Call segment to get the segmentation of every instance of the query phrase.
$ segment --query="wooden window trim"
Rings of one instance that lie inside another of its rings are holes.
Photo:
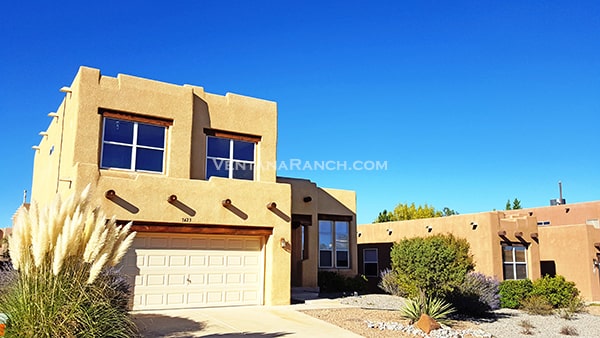
[[[210,136],[230,139],[249,142],[255,143],[255,144],[260,142],[263,137],[256,135],[233,132],[214,129],[205,128],[204,133],[208,136]]]
[[[319,214],[318,215],[318,220],[321,221],[341,221],[352,222],[353,218],[353,216],[341,215],[320,214]]]
[[[101,110],[100,113],[105,118],[110,118],[134,122],[149,124],[165,127],[169,127],[173,125],[173,120],[162,118],[145,116],[137,114],[121,112],[110,111],[106,110]]]

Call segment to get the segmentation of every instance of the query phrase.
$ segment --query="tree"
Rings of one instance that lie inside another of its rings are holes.
[[[393,217],[394,216],[392,212],[388,213],[388,212],[385,208],[383,211],[378,214],[377,219],[373,222],[375,223],[379,223],[392,221],[394,220]]]
[[[513,201],[512,209],[515,210],[522,209],[520,201],[519,201],[516,197]]]
[[[515,210],[522,209],[521,202],[516,198],[515,198],[512,203],[512,206],[509,198],[506,203],[505,210]]]
[[[459,215],[456,211],[445,206],[442,211],[434,209],[434,207],[427,204],[416,206],[414,202],[410,204],[400,203],[395,207],[393,211],[389,212],[386,209],[379,213],[374,223],[377,223],[393,221],[398,221],[416,219],[430,218],[454,215]]]

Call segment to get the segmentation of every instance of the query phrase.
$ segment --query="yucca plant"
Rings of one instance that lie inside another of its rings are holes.
[[[450,303],[447,302],[443,299],[430,296],[426,296],[422,291],[416,298],[406,300],[405,305],[400,310],[401,316],[409,320],[411,324],[415,322],[420,318],[423,313],[441,323],[447,323],[449,315],[455,312],[455,310]]]
[[[91,203],[88,198],[89,186],[78,196],[72,195],[63,202],[58,194],[49,207],[41,208],[34,202],[29,209],[20,208],[9,242],[11,259],[17,274],[15,282],[8,286],[0,296],[0,311],[8,316],[5,337],[132,337],[138,333],[126,310],[115,302],[110,279],[97,277],[104,271],[119,262],[130,246],[135,236],[135,232],[130,232],[130,225],[118,226],[114,218],[107,221],[105,214]]]

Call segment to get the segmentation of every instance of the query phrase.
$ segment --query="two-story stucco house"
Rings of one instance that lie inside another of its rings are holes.
[[[316,288],[318,270],[332,270],[349,275],[357,274],[356,233],[356,197],[353,191],[320,188],[310,181],[276,177],[277,107],[275,102],[232,94],[220,95],[206,93],[201,87],[169,84],[126,75],[104,76],[96,69],[81,67],[70,87],[64,87],[65,97],[57,111],[50,113],[51,123],[36,149],[31,199],[41,204],[48,203],[56,193],[68,195],[91,184],[93,197],[109,215],[115,215],[120,223],[132,221],[137,237],[122,264],[134,287],[133,309],[154,309],[243,305],[266,305],[289,304],[291,287]]]

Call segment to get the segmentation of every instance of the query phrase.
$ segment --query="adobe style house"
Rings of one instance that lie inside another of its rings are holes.
[[[600,223],[600,201],[524,209],[487,212],[425,219],[358,225],[358,245],[359,273],[365,274],[369,278],[370,286],[375,291],[379,271],[391,266],[390,251],[393,243],[405,238],[424,237],[429,235],[450,233],[457,237],[464,238],[468,241],[476,264],[475,270],[490,276],[496,276],[499,280],[528,278],[534,280],[544,275],[562,275],[568,280],[575,282],[585,300],[590,301],[600,301]]]
[[[71,86],[63,88],[65,98],[57,111],[49,114],[52,120],[36,149],[31,198],[41,204],[49,202],[57,192],[63,195],[79,192],[91,183],[93,200],[121,223],[132,222],[138,237],[124,259],[122,270],[129,276],[134,287],[133,310],[243,305],[267,305],[290,304],[291,287],[317,288],[317,271],[331,270],[350,275],[357,274],[356,235],[356,197],[353,191],[320,188],[310,181],[276,177],[277,107],[274,102],[227,93],[223,96],[206,93],[201,87],[169,84],[120,74],[116,77],[103,76],[98,69],[81,67]]]

